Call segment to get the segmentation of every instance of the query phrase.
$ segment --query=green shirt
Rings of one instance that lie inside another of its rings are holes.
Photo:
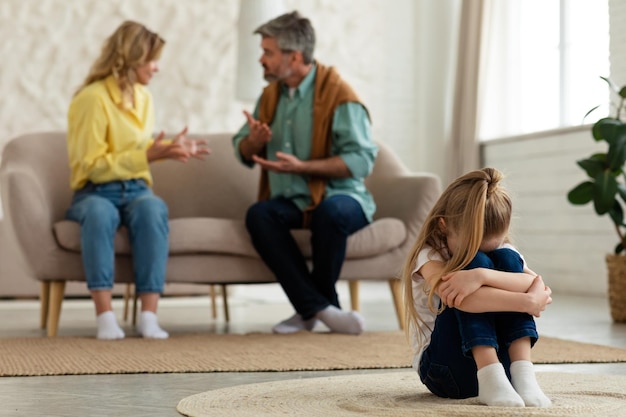
[[[360,103],[345,103],[336,108],[332,124],[332,139],[331,156],[340,156],[353,176],[346,178],[329,178],[326,185],[325,198],[338,194],[349,195],[359,202],[367,218],[371,221],[376,208],[371,194],[365,188],[364,179],[371,173],[378,150],[371,137],[371,126],[366,109]],[[287,86],[283,84],[274,119],[271,124],[272,138],[267,147],[267,159],[276,160],[275,153],[279,151],[293,155],[302,160],[310,160],[312,137],[314,84],[316,68],[315,66],[298,86],[290,92]],[[310,205],[311,201],[306,176],[284,173],[270,172],[268,174],[271,198],[282,197],[290,199],[302,210]],[[237,158],[251,168],[255,163],[243,160],[239,150],[239,144],[249,133],[247,122],[232,139]],[[253,115],[258,120],[258,100]]]

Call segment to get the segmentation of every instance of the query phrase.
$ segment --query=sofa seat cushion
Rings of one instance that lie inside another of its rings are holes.
[[[174,218],[169,221],[170,233],[169,239],[170,255],[208,254],[212,253],[253,257],[259,257],[252,245],[243,220],[216,218]],[[351,259],[368,257],[382,254],[396,248],[402,244],[406,238],[407,232],[403,222],[394,218],[384,218],[377,220],[349,237],[347,251],[347,258]],[[67,220],[63,220],[54,224],[54,234],[60,246],[68,251],[81,252],[80,239],[80,227],[78,223]],[[119,255],[130,255],[131,251],[127,229],[122,227],[116,233],[114,243],[115,253]],[[307,259],[311,257],[310,234],[309,230],[294,230],[292,234]]]

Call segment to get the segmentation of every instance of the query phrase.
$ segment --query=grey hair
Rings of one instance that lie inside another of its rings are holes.
[[[304,63],[309,64],[313,62],[313,53],[315,45],[315,32],[309,19],[302,16],[296,11],[284,14],[269,21],[258,27],[253,33],[259,34],[263,37],[275,38],[279,48],[283,51],[301,51]]]

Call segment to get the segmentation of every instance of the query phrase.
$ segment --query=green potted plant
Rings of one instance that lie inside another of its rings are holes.
[[[607,78],[600,77],[608,83],[613,94],[618,97],[618,103],[615,110],[615,116],[600,119],[592,126],[592,137],[597,142],[605,142],[607,147],[605,152],[594,153],[590,157],[576,161],[578,166],[582,168],[588,176],[587,180],[579,184],[569,191],[567,197],[570,203],[577,205],[584,205],[592,202],[596,214],[600,216],[608,215],[612,222],[617,235],[617,243],[614,248],[613,253],[606,256],[609,279],[609,300],[612,319],[617,322],[626,322],[626,224],[624,220],[624,208],[626,204],[626,124],[622,120],[622,112],[626,98],[626,86],[619,88]],[[585,117],[599,107],[597,106],[590,110]]]

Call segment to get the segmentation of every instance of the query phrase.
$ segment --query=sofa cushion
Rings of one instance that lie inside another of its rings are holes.
[[[243,221],[239,220],[215,218],[178,218],[169,220],[170,232],[169,243],[171,255],[216,253],[252,257],[259,257],[252,245]],[[382,254],[400,246],[406,238],[407,231],[402,221],[392,218],[385,218],[377,220],[349,237],[347,251],[347,258],[351,259],[368,257]],[[63,220],[54,224],[54,234],[60,246],[69,251],[80,252],[80,227],[78,223],[67,220]],[[114,244],[116,254],[127,255],[131,253],[127,230],[123,227],[116,232]],[[309,230],[294,230],[292,233],[297,243],[306,257],[311,258],[310,234]]]

